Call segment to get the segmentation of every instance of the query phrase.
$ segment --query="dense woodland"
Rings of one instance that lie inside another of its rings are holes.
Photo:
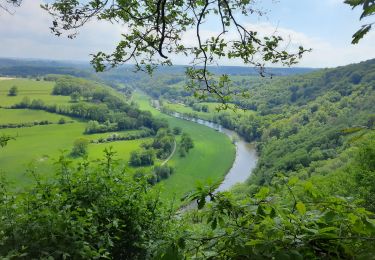
[[[269,259],[373,259],[375,238],[375,135],[373,131],[375,120],[375,60],[333,69],[324,69],[303,74],[260,79],[253,76],[233,76],[232,84],[240,91],[248,91],[249,97],[235,97],[231,104],[238,105],[238,110],[215,111],[216,100],[209,96],[204,100],[197,100],[189,89],[184,88],[185,79],[181,73],[159,74],[152,78],[130,74],[122,80],[115,71],[104,75],[102,82],[113,77],[117,89],[141,90],[160,100],[166,114],[172,110],[167,104],[183,104],[193,110],[188,116],[208,119],[236,131],[248,141],[256,144],[259,157],[258,165],[248,181],[234,188],[232,192],[214,193],[217,183],[202,183],[182,200],[185,204],[194,201],[198,208],[188,211],[176,208],[177,203],[162,200],[156,184],[174,174],[174,168],[157,164],[151,171],[142,169],[132,176],[126,175],[126,169],[119,166],[114,151],[106,150],[101,162],[90,162],[84,156],[77,167],[68,155],[62,154],[57,162],[56,180],[42,181],[37,172],[30,170],[35,182],[34,186],[16,193],[5,180],[1,181],[0,255],[9,258],[58,258],[171,259]],[[117,96],[113,90],[103,88],[100,83],[68,76],[44,75],[42,79],[56,81],[52,94],[71,96],[71,104],[67,107],[45,105],[37,100],[23,100],[16,108],[40,109],[87,120],[86,134],[139,128],[145,136],[153,136],[153,140],[131,154],[130,164],[134,166],[153,165],[156,159],[166,159],[179,139],[179,156],[188,156],[189,150],[194,148],[193,138],[183,133],[183,129],[169,129],[164,121],[155,118],[148,112],[139,110],[134,104]],[[11,145],[11,137],[2,136],[1,146]],[[126,137],[114,136],[99,142],[108,142]]]

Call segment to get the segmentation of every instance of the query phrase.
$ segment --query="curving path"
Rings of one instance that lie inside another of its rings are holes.
[[[168,158],[165,159],[161,164],[161,166],[165,165],[173,156],[176,150],[177,144],[175,139],[174,141],[174,145],[173,149],[171,153],[168,157]]]

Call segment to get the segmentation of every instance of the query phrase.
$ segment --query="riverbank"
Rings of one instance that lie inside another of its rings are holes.
[[[217,182],[224,180],[225,176],[231,168],[235,159],[236,149],[230,138],[223,133],[208,127],[185,120],[173,117],[162,113],[150,105],[150,100],[148,96],[138,91],[134,94],[133,101],[138,103],[140,108],[151,112],[153,116],[167,120],[171,128],[178,127],[191,136],[194,142],[194,148],[190,150],[186,157],[181,157],[176,152],[168,162],[168,165],[174,167],[174,173],[167,179],[157,184],[161,189],[161,197],[164,199],[175,200],[178,207],[181,204],[180,199],[189,192],[195,189],[199,182],[205,183],[209,180]],[[177,149],[178,151],[179,138],[177,138]]]
[[[227,173],[225,177],[216,191],[218,192],[225,191],[231,189],[235,185],[239,183],[243,183],[250,177],[251,173],[256,166],[258,159],[256,151],[254,145],[247,142],[235,132],[231,130],[222,127],[221,125],[201,119],[194,118],[190,118],[176,112],[174,112],[171,116],[193,122],[213,129],[219,132],[226,134],[231,140],[235,140],[234,142],[236,149],[236,154],[235,159],[231,168]]]

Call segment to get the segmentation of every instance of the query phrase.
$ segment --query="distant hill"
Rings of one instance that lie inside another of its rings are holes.
[[[91,78],[98,76],[107,79],[121,79],[123,77],[134,77],[143,76],[143,72],[139,75],[135,75],[133,65],[124,65],[112,70],[108,72],[96,74],[88,62],[61,61],[49,60],[27,59],[22,59],[0,58],[0,75],[5,76],[17,76],[21,77],[32,76],[42,76],[48,74],[65,74],[82,77]],[[210,70],[214,73],[218,74],[239,75],[258,75],[259,71],[255,68],[238,66],[222,66],[218,67],[210,67]],[[270,68],[267,68],[267,73],[277,76],[282,76],[304,74],[316,70],[312,68]],[[155,74],[183,74],[185,71],[187,66],[179,65],[167,67],[159,67]]]

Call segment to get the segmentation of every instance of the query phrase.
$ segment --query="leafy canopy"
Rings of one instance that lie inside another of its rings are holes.
[[[219,59],[239,59],[244,63],[259,68],[262,76],[266,74],[264,68],[266,64],[275,63],[289,66],[296,63],[307,50],[300,46],[296,50],[289,51],[282,37],[276,34],[263,36],[239,20],[244,17],[257,15],[261,16],[265,14],[256,8],[253,0],[203,0],[193,1],[177,0],[173,1],[161,0],[117,0],[113,1],[103,0],[80,1],[74,0],[59,0],[42,6],[46,10],[54,17],[52,32],[58,36],[67,33],[69,38],[73,38],[77,35],[78,29],[94,18],[125,25],[126,29],[114,52],[109,54],[102,52],[93,55],[92,63],[97,71],[103,71],[107,69],[129,61],[135,62],[137,69],[151,73],[157,64],[166,65],[172,65],[171,54],[178,54],[190,57],[192,66],[186,71],[189,78],[188,87],[197,92],[198,97],[204,97],[208,94],[213,94],[225,103],[229,101],[229,97],[234,94],[240,94],[231,91],[229,78],[225,75],[217,78],[209,72],[208,66],[216,64]],[[210,37],[205,37],[204,22],[216,20],[220,26],[217,34]],[[192,35],[190,44],[185,43],[182,37],[187,34]]]

